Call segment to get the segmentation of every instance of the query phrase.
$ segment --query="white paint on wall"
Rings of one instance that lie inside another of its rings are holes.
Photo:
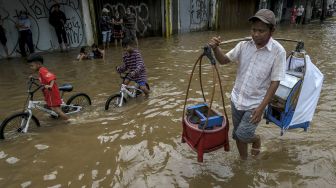
[[[91,46],[94,42],[92,26],[90,14],[88,0],[82,0],[82,5],[84,24],[84,28],[86,41],[87,45]]]
[[[21,55],[16,51],[19,49],[18,42],[18,31],[14,24],[17,22],[20,10],[25,10],[29,13],[29,17],[32,24],[31,28],[33,35],[33,42],[35,47],[35,51],[49,51],[59,49],[59,46],[54,28],[50,25],[48,20],[50,7],[56,2],[52,0],[12,0],[10,1],[0,0],[0,13],[3,19],[3,25],[6,31],[7,45],[11,56],[17,56]],[[65,25],[68,41],[71,47],[78,47],[86,44],[86,43],[80,6],[81,2],[80,0],[59,0],[61,7],[60,9],[64,12],[67,18],[67,21]],[[0,47],[0,58],[4,57],[4,51],[2,47]]]

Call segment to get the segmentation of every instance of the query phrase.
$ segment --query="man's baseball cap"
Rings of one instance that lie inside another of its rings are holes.
[[[40,55],[36,53],[33,53],[32,55],[31,53],[27,59],[28,64],[29,63],[36,62],[41,62],[39,63],[43,64],[43,57]]]
[[[276,25],[276,21],[275,16],[273,12],[274,11],[272,11],[268,9],[260,9],[255,15],[249,18],[249,21],[251,21],[255,19],[258,19],[267,24],[270,24],[274,26]]]

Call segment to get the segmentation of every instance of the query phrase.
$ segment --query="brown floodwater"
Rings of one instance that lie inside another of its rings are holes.
[[[104,104],[108,96],[118,92],[120,81],[119,75],[115,71],[115,67],[121,63],[121,47],[108,49],[107,60],[88,61],[78,62],[74,60],[79,50],[73,50],[67,53],[58,52],[45,54],[45,65],[56,74],[58,84],[70,83],[75,87],[72,93],[84,92],[90,95],[93,105],[79,114],[70,117],[74,120],[70,123],[66,123],[39,112],[33,113],[40,119],[42,126],[37,130],[13,139],[0,142],[0,187],[214,187],[336,187],[336,127],[334,123],[336,119],[336,68],[336,20],[329,20],[323,24],[315,23],[303,26],[280,26],[274,36],[304,40],[307,52],[325,77],[322,91],[311,127],[308,132],[298,129],[288,131],[284,136],[280,136],[280,129],[273,124],[266,124],[263,119],[256,131],[262,136],[262,151],[259,157],[243,161],[238,158],[238,151],[230,136],[231,151],[226,152],[222,149],[204,155],[204,163],[198,163],[196,154],[187,144],[181,143],[181,118],[186,89],[192,66],[201,52],[202,47],[210,37],[219,35],[226,40],[248,36],[249,29],[225,31],[188,33],[166,39],[162,38],[148,38],[140,40],[140,47],[148,72],[148,79],[152,91],[148,100],[138,99],[132,100],[126,106],[116,110],[104,111]],[[27,96],[26,90],[27,78],[30,73],[28,65],[21,59],[0,60],[0,122],[10,114],[21,110]],[[236,67],[231,64],[219,67],[225,95],[227,112],[231,123],[229,98],[235,77]],[[211,92],[211,70],[208,65],[204,65],[203,76],[207,98]],[[196,81],[192,86],[191,101],[201,101],[200,89]],[[287,51],[294,50],[295,44],[283,43]],[[225,51],[229,50],[233,45],[224,46]],[[65,98],[69,97],[71,93],[67,93]],[[36,98],[42,98],[40,93]],[[220,98],[217,92],[216,99]]]

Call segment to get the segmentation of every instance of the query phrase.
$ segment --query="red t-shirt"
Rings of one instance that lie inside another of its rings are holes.
[[[45,100],[48,106],[51,107],[59,107],[62,103],[59,90],[57,85],[55,81],[51,89],[44,89],[42,90],[44,95]],[[41,67],[39,70],[39,79],[42,85],[49,85],[52,80],[56,80],[56,76],[52,73],[48,71],[49,70],[44,67]]]

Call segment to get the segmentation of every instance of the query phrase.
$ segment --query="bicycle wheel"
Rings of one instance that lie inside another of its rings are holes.
[[[22,131],[28,119],[29,115],[30,114],[26,113],[20,112],[21,113],[17,113],[10,116],[3,121],[0,127],[0,139],[9,139],[17,137]],[[32,116],[28,129],[30,131],[31,131],[41,126],[38,119],[34,116]]]
[[[115,94],[117,95],[113,95],[109,97],[105,104],[105,110],[107,110],[111,107],[113,108],[117,108],[119,105],[121,101],[121,97],[122,98],[120,94]],[[125,104],[127,102],[125,98],[123,98],[123,104]]]
[[[91,100],[89,96],[87,94],[83,93],[78,93],[73,95],[67,100],[66,104],[68,105],[81,106],[83,108],[84,108],[91,105]]]

